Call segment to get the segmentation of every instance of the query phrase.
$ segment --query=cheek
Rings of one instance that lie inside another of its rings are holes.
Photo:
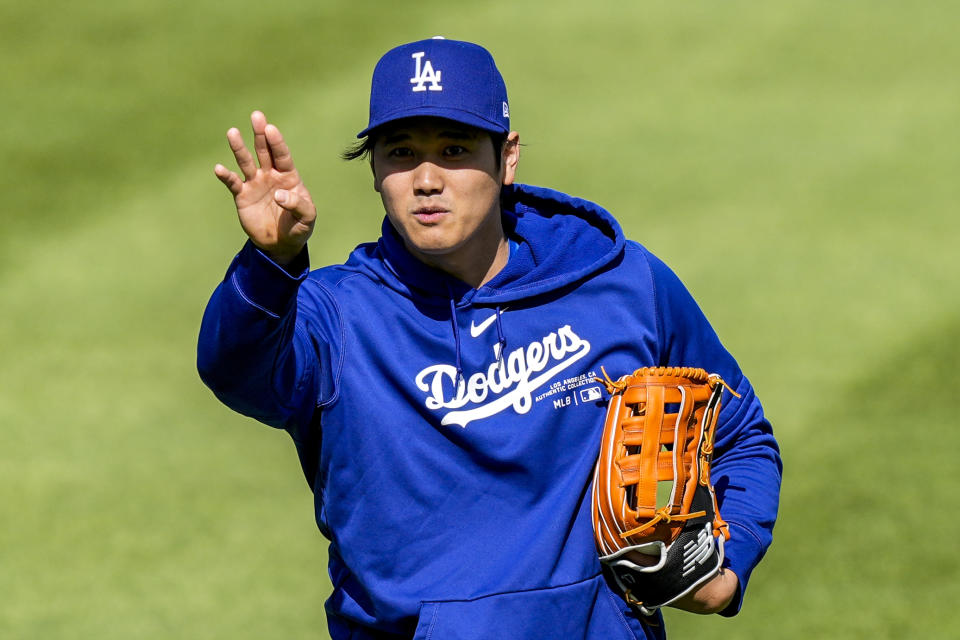
[[[474,215],[484,217],[488,216],[492,210],[499,207],[501,189],[501,185],[494,177],[487,174],[481,174],[474,177],[466,191],[469,195],[468,198],[474,211]]]
[[[402,192],[396,175],[390,175],[383,179],[375,181],[375,190],[379,193],[385,209],[389,213],[400,210],[402,201]]]
[[[396,175],[390,175],[379,182],[379,193],[384,211],[393,226],[403,237],[408,239],[412,231],[411,225],[411,217],[402,214],[407,210],[407,203]]]

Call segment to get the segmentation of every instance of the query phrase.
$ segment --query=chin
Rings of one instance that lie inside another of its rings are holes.
[[[419,237],[409,237],[407,241],[408,246],[414,249],[418,252],[429,255],[443,255],[450,252],[455,251],[459,244],[448,239],[424,237],[421,233]]]
[[[424,245],[412,245],[412,248],[419,253],[430,256],[442,256],[451,253],[455,248],[451,246],[443,245],[426,244]]]

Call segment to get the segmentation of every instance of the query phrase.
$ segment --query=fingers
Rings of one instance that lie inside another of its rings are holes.
[[[271,124],[265,126],[265,137],[268,144],[273,161],[273,166],[279,171],[287,172],[295,170],[291,154],[278,128]]]
[[[239,195],[243,186],[243,182],[239,176],[225,167],[221,164],[217,164],[214,169],[214,172],[217,177],[231,192],[235,196]]]
[[[228,142],[236,160],[237,164],[246,179],[250,179],[255,176],[257,169],[252,156],[243,141],[240,131],[236,128],[231,128],[227,133]]]
[[[316,216],[315,209],[311,201],[302,197],[294,191],[289,190],[279,189],[274,193],[274,198],[278,205],[288,211],[298,220],[306,224],[311,224]]]
[[[250,118],[254,128],[255,148],[261,169],[273,168],[284,172],[296,170],[288,147],[282,135],[276,126],[267,122],[265,115],[259,111],[254,111]]]
[[[240,194],[244,180],[251,180],[256,177],[259,163],[260,170],[269,171],[274,168],[282,172],[294,171],[295,167],[289,150],[278,128],[268,123],[264,114],[258,110],[251,113],[251,122],[254,134],[254,148],[256,159],[245,144],[241,132],[236,128],[230,128],[227,133],[227,139],[243,178],[219,164],[215,166],[215,174],[230,190],[235,196]]]
[[[251,122],[254,134],[254,147],[260,167],[264,170],[268,170],[273,168],[273,162],[265,131],[268,125],[264,114],[258,110],[251,113]]]

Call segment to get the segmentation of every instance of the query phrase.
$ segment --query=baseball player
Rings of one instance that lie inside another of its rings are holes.
[[[781,470],[778,447],[753,389],[678,278],[643,246],[625,238],[616,219],[598,205],[551,190],[518,184],[519,136],[511,128],[506,86],[489,52],[475,44],[435,38],[394,47],[381,58],[373,73],[368,123],[348,157],[367,157],[386,213],[378,240],[355,248],[345,263],[310,270],[306,242],[317,225],[330,225],[350,213],[308,191],[279,130],[259,112],[252,113],[253,151],[235,128],[226,134],[240,173],[218,164],[214,173],[230,189],[248,241],[236,256],[205,310],[199,340],[197,369],[221,402],[291,435],[315,500],[316,522],[329,543],[329,575],[334,589],[324,608],[333,640],[384,638],[632,639],[665,637],[660,610],[645,616],[621,598],[598,559],[591,526],[590,486],[600,444],[608,392],[596,380],[602,371],[627,372],[642,366],[698,366],[717,373],[740,395],[724,402],[716,431],[712,480],[730,535],[721,572],[672,606],[702,613],[737,614],[752,571],[769,546],[777,511]]]

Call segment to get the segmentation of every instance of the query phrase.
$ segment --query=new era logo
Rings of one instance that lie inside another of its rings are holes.
[[[433,91],[442,91],[441,78],[441,71],[435,71],[430,60],[422,60],[426,52],[418,52],[411,55],[415,60],[415,76],[409,80],[414,85],[411,91],[420,92],[428,90]],[[428,88],[425,83],[430,83]]]

